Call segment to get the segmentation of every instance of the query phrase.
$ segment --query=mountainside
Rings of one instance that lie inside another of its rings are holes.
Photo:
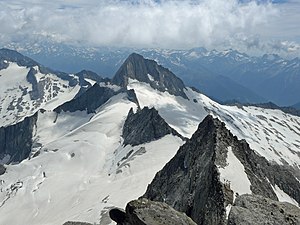
[[[21,121],[27,116],[33,115],[39,108],[52,109],[65,102],[72,99],[83,86],[90,86],[90,84],[86,82],[82,82],[78,77],[60,72],[55,72],[20,54],[14,51],[6,49],[0,49],[0,100],[0,120],[1,126],[6,126]]]
[[[142,56],[138,54],[134,53],[128,57],[112,79],[112,82],[120,86],[126,87],[130,81],[129,79],[136,80],[146,83],[150,84],[151,87],[160,91],[166,91],[173,95],[180,96],[184,98],[187,98],[185,94],[183,89],[185,88],[184,83],[171,72],[167,69],[157,64],[155,61],[146,59]]]
[[[207,116],[199,126],[197,130],[193,135],[178,151],[174,157],[156,176],[152,182],[148,187],[146,193],[143,197],[153,200],[167,203],[179,211],[184,212],[194,220],[198,224],[209,224],[213,225],[222,224],[227,224],[226,219],[226,209],[229,210],[236,196],[244,194],[254,194],[264,196],[268,198],[278,200],[279,190],[283,190],[295,199],[300,204],[300,183],[293,174],[293,170],[289,170],[282,166],[270,164],[265,158],[259,156],[251,149],[245,141],[240,141],[235,137],[226,129],[225,124],[216,119],[211,116]]]
[[[0,152],[8,152],[6,147],[17,146],[10,151],[16,150],[17,158],[14,162],[0,167],[0,214],[0,224],[46,224],[63,224],[68,221],[80,221],[101,224],[112,224],[109,215],[109,210],[116,207],[124,208],[128,202],[145,194],[148,186],[159,171],[165,181],[175,179],[167,188],[162,180],[156,178],[148,189],[149,198],[155,198],[151,191],[176,209],[181,209],[197,221],[222,221],[227,215],[233,202],[235,195],[244,193],[259,194],[275,200],[287,201],[295,205],[299,204],[300,156],[300,118],[275,109],[267,109],[254,106],[235,106],[221,105],[192,89],[182,86],[183,82],[172,73],[157,64],[138,55],[131,55],[112,80],[96,81],[86,77],[82,81],[90,83],[80,86],[80,77],[69,75],[78,81],[76,92],[66,98],[62,97],[60,105],[48,107],[49,102],[40,105],[33,110],[24,112],[27,117],[33,118],[29,124],[24,118],[18,122],[12,122],[1,128],[0,138],[9,134],[11,142],[6,142],[6,138],[2,139]],[[29,148],[18,150],[24,140]],[[8,89],[6,94],[10,97],[15,90]],[[59,81],[49,79],[49,86]],[[178,181],[175,175],[184,181],[175,185]],[[163,183],[161,188],[157,188],[155,183]],[[209,198],[217,204],[207,204]],[[0,166],[6,157],[2,155]],[[173,185],[172,191],[164,192]],[[166,176],[165,170],[173,173]],[[176,193],[176,204],[172,205]],[[28,103],[37,101],[29,98]],[[69,92],[61,92],[63,97]],[[179,91],[180,95],[169,90]],[[205,199],[201,203],[196,199]],[[218,213],[213,217],[212,212]],[[166,197],[160,194],[165,193]]]

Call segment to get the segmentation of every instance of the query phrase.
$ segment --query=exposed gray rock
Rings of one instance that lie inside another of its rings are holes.
[[[122,87],[126,87],[128,83],[128,78],[135,79],[139,81],[147,83],[151,85],[151,87],[160,91],[166,91],[173,95],[180,96],[187,98],[184,92],[185,87],[184,83],[169,70],[159,65],[153,60],[146,59],[142,56],[133,52],[125,61],[113,78],[112,82]]]
[[[93,113],[98,108],[110,99],[111,97],[120,93],[126,93],[129,100],[139,105],[137,98],[135,94],[134,90],[130,90],[122,89],[118,91],[117,92],[110,88],[106,87],[102,87],[97,83],[94,84],[94,85],[85,92],[79,96],[74,98],[71,100],[61,105],[54,110],[55,112],[60,113],[61,111],[65,111],[74,112],[78,110],[81,111],[87,110],[88,113]]]
[[[6,171],[6,167],[5,169],[4,165],[0,164],[0,176],[4,174]]]
[[[74,112],[78,110],[81,111],[87,110],[88,114],[94,112],[97,108],[103,104],[110,98],[116,94],[112,89],[105,87],[101,87],[96,83],[84,93],[76,98],[73,99],[63,104],[55,109],[54,111],[58,112],[65,111]]]
[[[177,210],[185,213],[194,220],[197,224],[214,225],[224,224],[225,219],[224,198],[224,194],[222,188],[222,184],[219,180],[218,170],[215,164],[216,156],[216,138],[218,126],[218,121],[209,116],[204,119],[197,130],[194,134],[178,151],[176,155],[161,171],[157,173],[153,181],[148,187],[144,197],[156,201],[165,202]]]
[[[300,225],[300,209],[292,204],[275,201],[261,196],[249,195],[240,195],[235,201],[235,203],[230,212],[228,221],[228,225]]]
[[[7,155],[11,156],[10,157],[9,161],[5,163],[19,162],[27,158],[31,151],[32,144],[33,130],[36,125],[38,115],[37,113],[32,116],[26,118],[22,121],[16,124],[9,126],[0,128],[0,160]]]
[[[142,110],[138,110],[135,114],[132,109],[129,112],[126,120],[124,124],[123,131],[122,135],[124,139],[124,146],[129,144],[133,146],[139,145],[145,143],[160,139],[161,138],[168,134],[172,134],[177,136],[182,137],[181,135],[167,124],[163,118],[159,115],[157,110],[154,108],[149,109],[148,107],[144,107]]]
[[[253,194],[257,194],[277,200],[276,196],[271,185],[277,185],[281,188],[288,194],[299,202],[299,197],[300,185],[291,171],[282,166],[270,164],[266,159],[256,154],[244,140],[239,141],[225,126],[225,124],[211,116],[207,116],[199,126],[197,130],[194,134],[179,150],[175,156],[161,171],[157,173],[153,181],[148,187],[144,197],[156,201],[165,202],[179,211],[184,212],[194,220],[198,224],[213,225],[226,224],[225,207],[229,204],[233,204],[233,193],[229,184],[224,184],[220,181],[218,167],[225,167],[227,158],[228,148],[230,145],[234,154],[244,166],[246,174],[251,183],[251,190]]]
[[[119,225],[179,225],[197,225],[190,218],[183,213],[178,212],[168,205],[164,203],[157,202],[151,201],[147,199],[140,199],[138,200],[134,200],[128,203],[126,207],[126,212],[118,209],[114,209],[110,210],[110,217]]]
[[[93,225],[91,223],[79,222],[75,222],[69,221],[67,222],[66,222],[62,225]]]

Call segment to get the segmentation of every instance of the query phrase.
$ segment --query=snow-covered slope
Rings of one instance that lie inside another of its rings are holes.
[[[134,101],[126,91],[120,91],[90,114],[85,111],[68,112],[70,111],[53,112],[50,106],[38,113],[36,125],[33,134],[33,144],[30,159],[26,159],[17,165],[6,165],[6,173],[0,176],[0,224],[7,224],[11,225],[28,224],[34,225],[47,224],[59,225],[69,220],[105,224],[110,224],[107,213],[111,207],[124,207],[127,202],[144,194],[148,185],[152,180],[157,172],[174,156],[179,148],[184,142],[180,137],[169,134],[159,139],[138,145],[133,147],[129,145],[124,146],[122,134],[123,126],[131,108],[135,112],[146,106],[150,108],[155,107],[161,117],[182,136],[190,138],[197,129],[199,124],[209,113],[224,122],[229,130],[240,139],[245,139],[254,151],[268,160],[270,164],[290,165],[299,171],[300,163],[300,118],[275,110],[250,107],[224,106],[189,88],[183,89],[187,98],[171,95],[168,91],[163,92],[153,88],[148,84],[137,80],[129,79],[127,89],[133,89],[138,102]],[[224,179],[228,179],[233,185],[234,193],[249,193],[249,178],[246,173],[242,171],[245,166],[234,153],[228,150],[226,162],[227,166],[220,170]],[[290,196],[278,187],[274,186],[279,199],[294,201]],[[233,170],[238,170],[246,184],[237,182],[232,175]],[[26,67],[19,70],[26,74]],[[115,88],[116,86],[106,85]]]
[[[137,105],[126,98],[125,93],[113,97],[104,105],[99,108],[96,114],[88,114],[78,111],[74,113],[65,112],[58,114],[51,112],[39,113],[35,138],[36,143],[43,146],[39,155],[29,160],[25,160],[17,165],[8,165],[7,173],[1,176],[0,209],[0,224],[62,224],[68,220],[79,220],[93,222],[99,222],[100,218],[104,217],[110,207],[115,206],[124,207],[129,199],[137,198],[145,192],[147,185],[153,178],[156,172],[162,168],[175,154],[178,148],[183,142],[179,137],[168,135],[159,140],[133,147],[129,146],[122,146],[122,140],[121,136],[122,126],[131,107],[136,110]],[[13,217],[12,213],[18,213],[19,217]]]
[[[72,99],[79,91],[82,84],[77,76],[56,72],[54,72],[42,66],[30,59],[16,52],[2,48],[0,51],[0,108],[0,122],[1,126],[6,126],[18,122],[26,117],[34,114],[38,109],[42,108],[52,110],[63,103]]]

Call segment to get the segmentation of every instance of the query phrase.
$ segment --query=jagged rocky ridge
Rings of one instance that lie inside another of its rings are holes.
[[[138,110],[135,114],[132,109],[130,110],[124,124],[123,129],[122,136],[124,140],[123,145],[130,145],[134,146],[150,142],[156,140],[163,137],[168,134],[172,134],[184,138],[180,134],[168,125],[163,118],[159,115],[158,111],[154,108],[149,109],[148,107],[144,107],[142,110]]]
[[[19,162],[27,158],[31,152],[32,144],[32,140],[34,128],[36,124],[38,113],[37,113],[32,116],[26,118],[22,121],[16,124],[6,127],[0,127],[0,158],[6,164]]]
[[[126,87],[128,83],[128,79],[134,79],[142,82],[149,83],[151,87],[158,90],[163,92],[166,91],[173,95],[180,96],[187,98],[186,94],[184,92],[185,87],[184,83],[169,70],[159,65],[153,60],[146,59],[142,56],[133,52],[125,61],[112,79],[112,82],[122,87]]]
[[[225,124],[209,115],[205,118],[191,138],[179,150],[174,158],[157,174],[152,182],[148,187],[144,197],[151,200],[165,202],[179,211],[184,212],[194,220],[198,224],[217,225],[226,223],[225,207],[229,204],[233,203],[234,196],[232,195],[238,190],[231,190],[230,184],[220,180],[219,169],[226,167],[226,160],[229,146],[234,154],[237,158],[244,166],[248,178],[251,183],[251,193],[261,195],[278,201],[271,185],[277,185],[296,200],[300,203],[300,185],[290,170],[282,166],[270,164],[266,159],[257,155],[244,140],[240,141],[226,129]]]
[[[55,109],[54,111],[58,113],[62,111],[67,112],[74,112],[78,110],[82,111],[86,109],[88,113],[93,113],[98,108],[111,98],[113,96],[123,92],[127,94],[128,98],[129,99],[134,102],[138,104],[138,101],[135,94],[134,90],[132,90],[120,89],[119,91],[115,91],[112,89],[108,87],[102,87],[97,83],[94,84],[94,85],[81,95],[63,104]]]
[[[183,213],[178,212],[171,207],[165,203],[156,202],[141,198],[141,199],[131,201],[127,204],[125,212],[121,210],[117,209],[112,209],[109,213],[111,218],[119,225],[179,225],[196,225],[192,220]]]

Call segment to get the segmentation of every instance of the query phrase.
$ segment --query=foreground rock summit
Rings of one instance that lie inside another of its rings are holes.
[[[234,204],[231,209],[228,220],[223,223],[229,225],[296,225],[300,224],[300,209],[297,207],[289,203],[276,201],[256,195],[245,194],[237,197]],[[126,207],[126,211],[115,208],[110,211],[110,217],[119,225],[176,225],[197,225],[192,220],[183,213],[177,211],[165,203],[156,202],[143,198],[129,202]],[[211,223],[207,223],[204,225],[208,225]]]
[[[297,207],[289,203],[283,202],[274,201],[270,199],[261,196],[249,195],[243,195],[238,197],[235,201],[234,205],[231,210],[228,221],[228,225],[264,225],[268,224],[277,225],[296,225],[300,224],[300,209]]]
[[[110,212],[110,217],[119,225],[176,225],[197,225],[192,220],[183,213],[178,212],[171,207],[165,203],[151,201],[147,199],[141,198],[141,199],[132,201],[127,204],[126,208],[126,212],[118,209],[112,209]]]

